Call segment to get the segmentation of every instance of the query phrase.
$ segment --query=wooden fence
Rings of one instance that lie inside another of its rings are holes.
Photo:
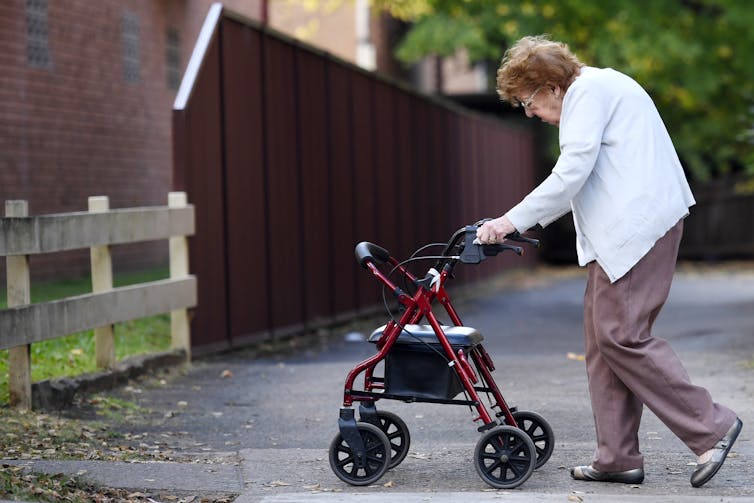
[[[190,336],[187,309],[196,305],[197,287],[196,278],[189,274],[187,236],[194,234],[194,207],[187,204],[185,192],[169,193],[168,206],[119,209],[110,210],[107,196],[89,198],[89,211],[28,217],[27,201],[5,201],[5,218],[0,218],[0,256],[6,257],[8,309],[0,310],[0,349],[9,349],[9,401],[12,406],[31,409],[31,344],[91,329],[95,330],[96,365],[101,368],[112,369],[116,363],[113,324],[143,317],[171,312],[172,347],[185,351],[186,359],[190,359]],[[91,248],[92,293],[31,305],[30,294],[29,256],[77,249]],[[170,279],[113,288],[110,246],[114,245],[170,238]]]

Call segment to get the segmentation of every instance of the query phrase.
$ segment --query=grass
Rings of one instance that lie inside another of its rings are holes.
[[[31,345],[32,379],[35,382],[47,379],[79,375],[85,373],[96,371],[93,330],[37,343]],[[119,361],[128,356],[167,350],[170,346],[170,314],[163,314],[115,325],[116,357]],[[49,301],[91,292],[91,281],[88,276],[80,279],[31,284],[32,303]],[[116,287],[162,279],[169,277],[167,268],[159,268],[140,272],[116,275],[113,282]],[[8,403],[8,351],[3,349],[0,353],[0,404]],[[6,308],[5,291],[0,293],[0,308]]]

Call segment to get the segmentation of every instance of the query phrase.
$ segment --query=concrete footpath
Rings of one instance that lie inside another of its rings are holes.
[[[224,495],[238,503],[346,503],[358,496],[362,502],[588,502],[754,502],[754,264],[717,267],[680,266],[669,301],[656,324],[655,334],[668,340],[684,362],[694,382],[708,388],[715,400],[734,409],[744,422],[744,429],[720,473],[704,487],[696,490],[688,484],[695,456],[647,409],[639,432],[647,477],[642,485],[576,482],[569,477],[568,467],[588,463],[594,448],[594,433],[582,354],[581,307],[584,285],[583,270],[559,269],[507,276],[496,288],[455,305],[465,323],[480,330],[497,368],[493,375],[510,405],[540,413],[552,426],[556,439],[553,457],[516,490],[493,490],[478,477],[472,461],[478,433],[469,408],[379,401],[378,408],[396,413],[408,424],[412,442],[406,460],[369,487],[352,487],[342,482],[329,470],[328,446],[337,432],[337,418],[346,373],[360,360],[374,353],[374,348],[352,333],[323,347],[262,359],[244,351],[197,360],[186,372],[167,382],[144,382],[113,390],[108,395],[135,402],[150,412],[128,424],[114,425],[118,432],[141,435],[142,442],[173,453],[186,462],[0,461],[43,472],[77,474],[107,486],[152,493],[154,501],[201,501],[201,495]],[[160,500],[160,493],[178,495],[181,499]]]

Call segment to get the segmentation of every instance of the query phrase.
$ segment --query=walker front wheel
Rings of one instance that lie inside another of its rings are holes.
[[[540,415],[534,412],[528,411],[516,411],[511,414],[521,430],[523,430],[533,441],[536,451],[536,459],[535,470],[544,465],[549,460],[554,448],[554,433],[548,422]]]
[[[498,426],[487,431],[476,445],[474,456],[475,467],[480,477],[492,487],[500,489],[508,489],[517,487],[527,480],[533,472],[536,462],[536,449],[532,441],[524,431],[511,426]]]
[[[365,448],[365,453],[363,457],[358,458],[339,432],[331,443],[329,451],[329,460],[331,468],[337,477],[348,484],[356,486],[365,486],[377,481],[382,477],[389,467],[391,449],[389,440],[383,431],[378,427],[368,423],[358,422],[357,427]]]

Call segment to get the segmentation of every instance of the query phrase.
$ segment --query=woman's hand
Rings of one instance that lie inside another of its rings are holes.
[[[507,235],[516,231],[516,229],[505,215],[500,217],[486,222],[477,229],[477,237],[482,244],[489,244],[502,243]]]

